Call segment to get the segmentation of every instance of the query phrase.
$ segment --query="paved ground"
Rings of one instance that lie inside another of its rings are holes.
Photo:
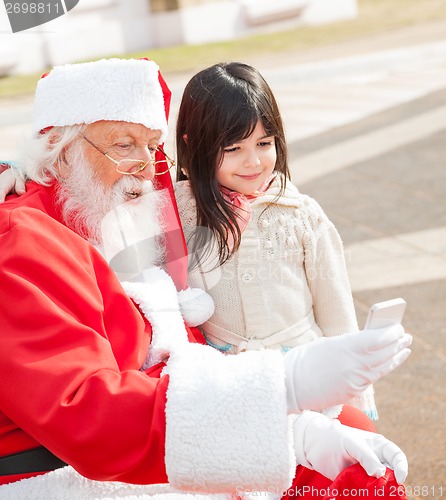
[[[391,45],[383,52],[374,50],[379,45],[384,51],[384,41],[363,45],[363,55],[349,53],[349,58],[330,59],[284,69],[276,68],[270,73],[287,121],[293,179],[300,189],[318,199],[337,226],[344,241],[351,280],[359,318],[363,323],[369,306],[374,302],[400,296],[409,303],[404,326],[414,334],[413,354],[403,367],[375,386],[381,418],[378,429],[401,445],[408,455],[410,464],[408,483],[411,498],[439,498],[446,495],[446,431],[444,421],[446,410],[446,329],[445,323],[446,273],[446,29],[443,36],[412,45],[402,36],[400,46]],[[416,30],[406,30],[407,36],[414,34]],[[421,36],[421,28],[416,28],[417,36]]]
[[[317,198],[336,224],[343,238],[358,315],[363,322],[368,307],[374,302],[400,296],[406,299],[408,305],[405,327],[414,334],[413,353],[404,366],[375,386],[381,418],[378,429],[399,443],[408,454],[411,466],[409,485],[434,487],[426,498],[440,497],[441,486],[446,487],[446,430],[443,422],[446,409],[446,329],[445,325],[446,269],[446,157],[444,149],[445,125],[425,137],[423,127],[417,128],[421,139],[412,139],[410,143],[381,151],[382,142],[375,143],[375,135],[384,130],[379,140],[392,143],[403,134],[405,121],[420,119],[421,114],[413,114],[418,105],[427,110],[432,103],[440,110],[446,101],[446,91],[443,90],[382,113],[342,128],[331,134],[327,133],[293,145],[293,151],[310,147],[321,156],[327,150],[335,155],[334,147],[338,145],[340,161],[327,154],[325,160],[336,164],[336,170],[329,170],[320,176],[311,178],[300,185],[301,189]],[[302,157],[302,168],[309,165],[305,161],[315,152]],[[359,154],[353,141],[360,141]],[[402,117],[393,124],[396,113]],[[360,129],[362,134],[351,138]],[[367,158],[357,158],[363,153]]]
[[[363,323],[369,306],[375,302],[401,296],[409,303],[404,326],[414,334],[413,353],[404,366],[375,386],[376,396],[381,417],[377,429],[398,442],[408,455],[410,463],[408,487],[411,499],[446,497],[446,430],[444,422],[446,411],[446,328],[445,324],[446,272],[446,22],[438,22],[369,38],[357,43],[345,43],[293,57],[288,54],[269,62],[261,58],[249,62],[260,68],[275,90],[284,115],[288,137],[293,181],[299,188],[317,199],[338,227],[345,244],[349,272],[359,319]],[[178,97],[187,78],[173,79],[175,116]]]
[[[260,68],[274,88],[283,111],[288,135],[293,182],[303,191],[317,199],[338,227],[344,242],[358,316],[362,325],[369,306],[374,302],[401,296],[409,303],[404,326],[414,334],[413,353],[404,366],[375,386],[380,413],[379,430],[397,442],[408,454],[410,465],[408,484],[411,499],[446,497],[446,433],[444,416],[446,412],[446,328],[445,324],[446,270],[446,22],[437,22],[364,39],[360,42],[340,44],[293,57],[288,54],[268,61],[261,57],[247,61]],[[30,115],[30,97],[0,101],[0,158],[14,158],[16,140],[28,126]],[[172,118],[174,119],[182,89],[189,75],[166,75],[174,93]],[[172,138],[167,146],[173,149]]]

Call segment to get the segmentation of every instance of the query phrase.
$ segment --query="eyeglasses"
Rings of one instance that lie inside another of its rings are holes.
[[[85,136],[80,134],[81,137],[99,152],[116,165],[116,172],[117,172],[123,175],[136,175],[141,172],[150,164],[154,165],[155,169],[155,176],[163,175],[176,165],[176,162],[165,153],[162,148],[158,146],[156,150],[165,156],[166,160],[159,160],[151,159],[148,161],[133,159],[128,159],[116,160],[103,151]],[[161,168],[163,171],[157,171],[157,168]]]

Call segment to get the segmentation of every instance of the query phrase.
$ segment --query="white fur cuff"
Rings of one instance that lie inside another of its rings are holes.
[[[171,277],[161,268],[153,267],[144,271],[145,283],[129,282],[122,282],[122,286],[126,292],[139,307],[151,324],[152,328],[152,340],[148,355],[142,369],[146,369],[163,360],[175,349],[181,349],[188,344],[187,333],[179,308],[177,291]]]
[[[295,460],[291,437],[288,433],[287,412],[282,354],[272,350],[257,352],[245,352],[235,356],[226,356],[208,346],[190,344],[180,352],[172,353],[167,368],[170,378],[167,396],[166,415],[166,468],[170,483],[176,488],[189,491],[224,492],[234,492],[241,488],[253,490],[284,490],[289,487],[295,472]]]
[[[231,500],[227,495],[192,495],[179,492],[175,490],[168,484],[142,485],[136,485],[119,482],[97,481],[88,479],[80,475],[71,467],[65,467],[43,475],[34,477],[6,485],[0,486],[0,500],[124,500]]]

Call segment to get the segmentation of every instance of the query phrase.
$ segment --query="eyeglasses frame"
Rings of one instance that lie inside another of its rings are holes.
[[[154,175],[157,176],[162,175],[170,171],[176,164],[175,160],[169,157],[160,146],[157,146],[156,150],[165,156],[166,160],[158,160],[152,159],[146,162],[140,160],[128,158],[118,161],[113,158],[103,151],[89,139],[83,134],[79,134],[85,141],[93,147],[100,153],[116,165],[116,172],[123,175],[136,175],[143,171],[147,166],[148,164],[152,163],[155,167],[155,171]],[[137,171],[132,172],[128,172],[120,170],[119,167],[121,161],[131,161],[140,162],[140,165]],[[163,163],[165,162],[171,165],[166,170],[161,172],[156,172],[156,167],[157,163]]]

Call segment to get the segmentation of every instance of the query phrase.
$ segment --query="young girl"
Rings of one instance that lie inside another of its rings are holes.
[[[208,344],[226,353],[234,354],[249,349],[269,348],[286,350],[323,336],[332,336],[359,330],[347,273],[341,239],[335,227],[315,200],[303,194],[291,183],[283,125],[277,103],[269,86],[257,70],[245,64],[232,62],[215,65],[197,73],[186,86],[180,106],[176,134],[179,170],[177,177],[176,194],[181,221],[187,237],[191,260],[189,285],[205,289],[215,301],[215,314],[201,327]],[[349,402],[364,411],[373,419],[378,419],[371,386],[358,400]]]

